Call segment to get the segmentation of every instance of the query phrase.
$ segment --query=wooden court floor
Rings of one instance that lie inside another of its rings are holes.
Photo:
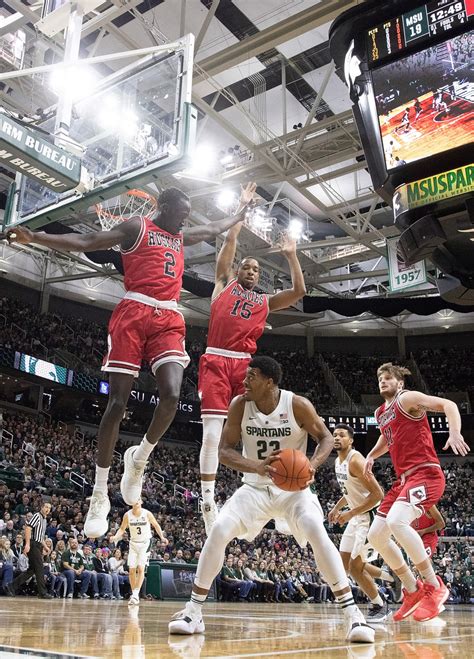
[[[60,600],[46,601],[33,598],[0,598],[0,659],[21,655],[48,657],[99,657],[129,659],[148,659],[180,657],[184,659],[243,657],[299,658],[370,659],[376,658],[466,659],[474,656],[473,606],[448,606],[442,617],[428,623],[419,624],[411,621],[378,625],[375,646],[349,645],[345,642],[341,617],[334,605],[300,604],[295,605],[210,603],[205,606],[206,635],[187,637],[168,636],[167,625],[170,615],[180,608],[180,602],[145,602],[130,612],[125,602]]]

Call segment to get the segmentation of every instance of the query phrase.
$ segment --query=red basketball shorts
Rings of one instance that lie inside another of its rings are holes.
[[[198,386],[201,403],[201,417],[226,417],[230,402],[236,396],[244,393],[245,389],[243,383],[250,358],[235,358],[209,354],[203,354],[200,359],[199,365]]]
[[[410,503],[416,506],[425,512],[438,502],[444,492],[445,486],[445,478],[442,469],[437,467],[422,467],[409,475],[403,483],[401,479],[398,479],[387,493],[381,503],[377,511],[377,515],[386,517],[393,504],[398,501]]]
[[[436,554],[438,542],[438,536],[435,534],[427,534],[421,537],[428,556],[432,556]]]
[[[124,299],[116,306],[109,323],[108,352],[103,361],[102,370],[108,372],[116,372],[128,374],[138,377],[142,361],[146,361],[150,364],[153,374],[163,364],[167,362],[179,363],[185,368],[190,360],[185,349],[185,325],[183,315],[178,311],[166,309],[157,309],[149,305],[129,299]]]

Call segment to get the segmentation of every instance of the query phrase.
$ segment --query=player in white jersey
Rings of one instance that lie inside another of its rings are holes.
[[[359,585],[372,603],[367,618],[369,622],[384,622],[390,614],[388,604],[379,593],[374,577],[394,581],[391,576],[377,567],[367,563],[368,548],[367,535],[375,513],[375,509],[383,498],[384,492],[372,474],[367,479],[363,473],[365,461],[361,453],[353,448],[354,429],[347,424],[337,424],[333,433],[335,449],[338,455],[335,461],[335,471],[337,480],[343,495],[328,514],[328,522],[342,525],[347,524],[340,542],[340,552],[345,569]]]
[[[306,452],[308,433],[317,441],[317,447],[310,461],[314,471],[328,458],[333,446],[333,438],[307,398],[279,389],[282,374],[279,364],[270,357],[258,356],[250,361],[244,382],[245,394],[234,398],[229,409],[227,422],[223,430],[219,450],[219,462],[232,469],[243,473],[243,484],[227,501],[219,513],[202,550],[197,569],[191,597],[185,608],[174,616],[169,625],[170,634],[186,634],[203,633],[205,628],[202,616],[202,607],[214,579],[222,567],[226,546],[235,537],[252,541],[270,519],[282,518],[302,548],[310,541],[319,568],[344,613],[347,629],[346,639],[351,642],[373,643],[375,631],[366,624],[362,614],[354,602],[350,586],[339,553],[329,538],[323,523],[323,514],[317,496],[308,489],[313,477],[301,491],[286,492],[274,485],[271,476],[275,469],[272,464],[281,449],[294,448]],[[241,441],[243,445],[242,455],[235,449]]]
[[[129,605],[139,605],[139,593],[144,580],[146,565],[147,567],[152,535],[152,526],[164,544],[169,544],[161,528],[153,514],[149,511],[142,507],[141,499],[131,507],[133,508],[124,514],[120,528],[114,536],[110,540],[116,544],[123,536],[128,527],[130,537],[128,561],[130,583],[132,590],[132,594],[129,600]]]

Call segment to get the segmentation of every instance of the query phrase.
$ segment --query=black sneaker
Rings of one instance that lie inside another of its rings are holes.
[[[368,611],[367,618],[367,623],[381,623],[386,621],[390,617],[391,613],[387,600],[382,605],[372,604]]]
[[[53,597],[52,595],[48,593],[45,593],[41,595],[38,595],[39,598],[44,599],[53,599]]]

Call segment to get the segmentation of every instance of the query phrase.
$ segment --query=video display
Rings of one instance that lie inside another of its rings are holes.
[[[472,142],[474,134],[474,30],[374,70],[372,74],[374,90],[387,170],[395,168]]]

